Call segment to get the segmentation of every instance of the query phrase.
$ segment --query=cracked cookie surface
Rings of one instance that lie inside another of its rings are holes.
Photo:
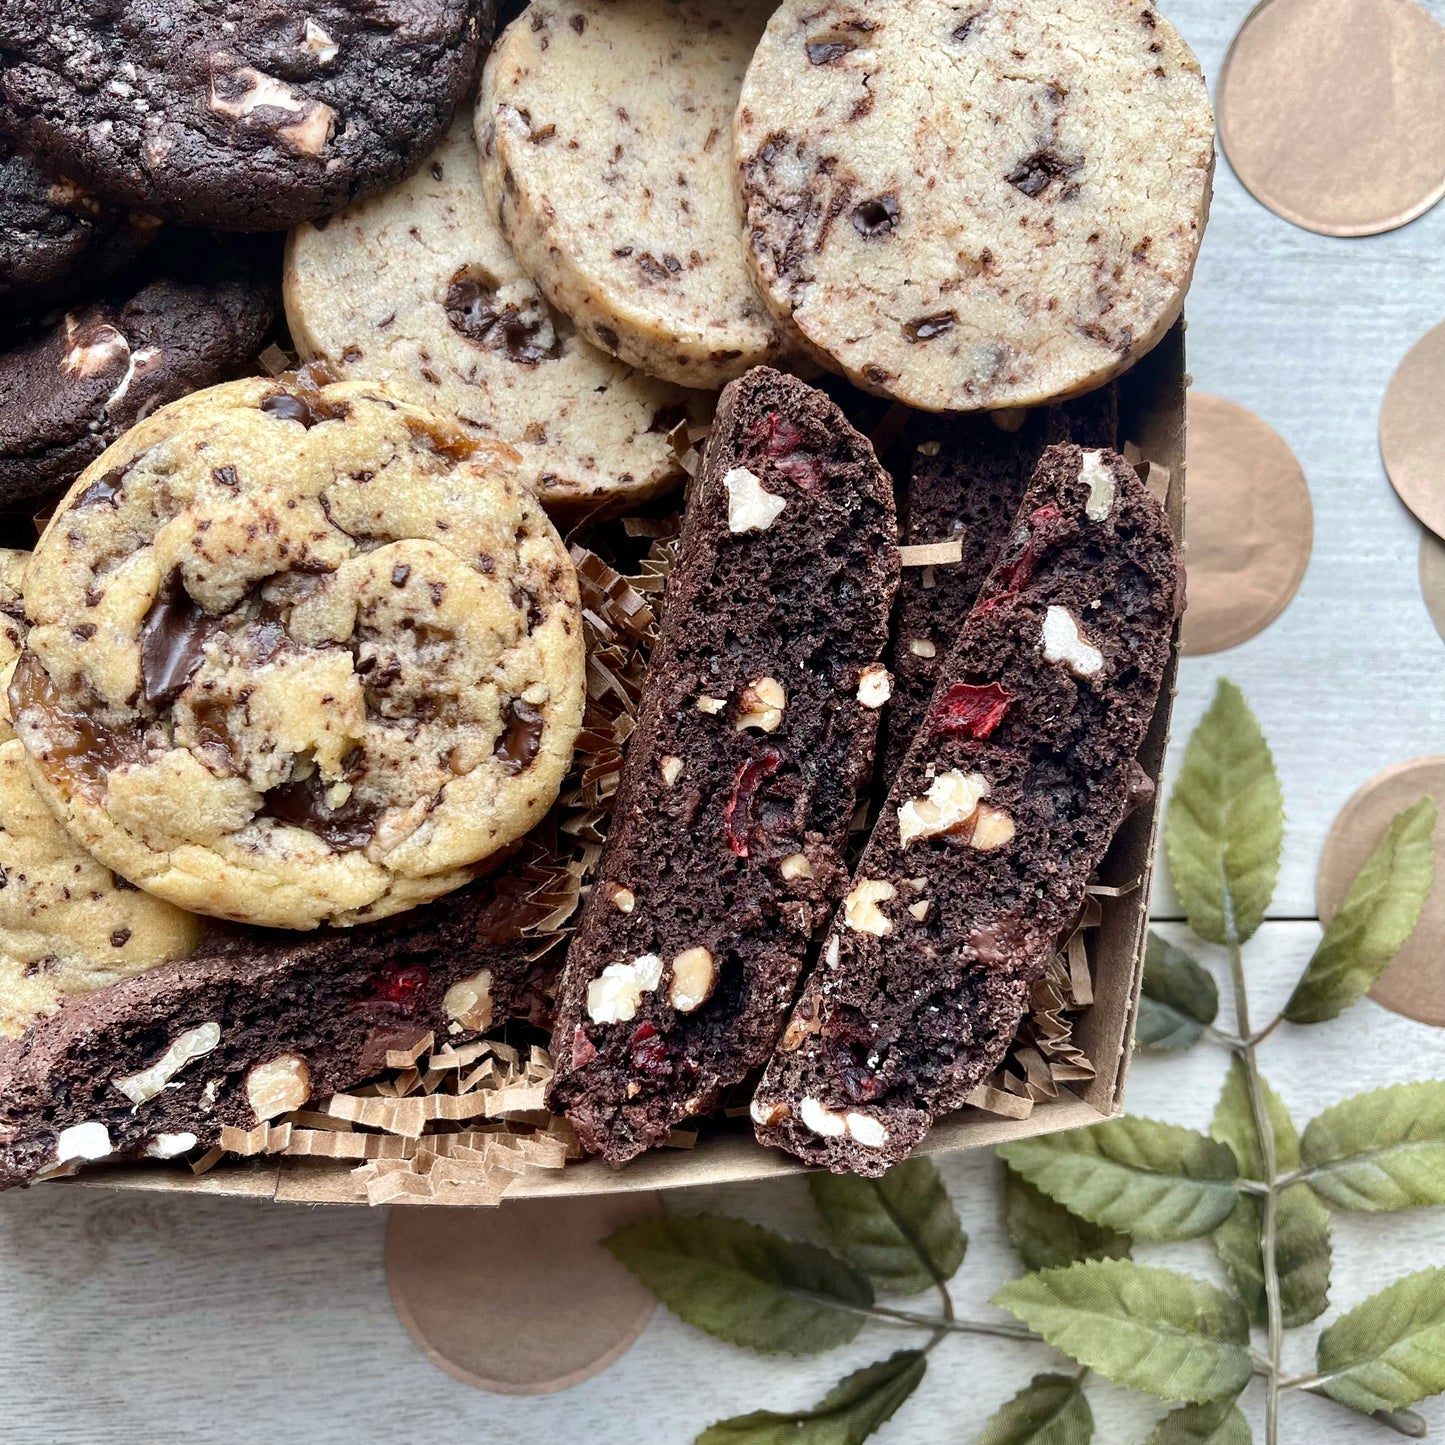
[[[26,576],[29,640],[11,685],[11,705],[40,791],[77,840],[122,876],[182,908],[263,925],[296,928],[380,918],[453,890],[542,817],[568,769],[583,703],[583,653],[575,574],[564,547],[531,493],[512,474],[510,452],[478,440],[453,419],[396,401],[375,386],[301,375],[234,382],[184,399],[141,422],[82,475],[40,540]]]
[[[476,118],[489,202],[528,273],[595,344],[656,376],[692,386],[718,387],[757,364],[775,363],[800,349],[790,329],[770,313],[749,274],[731,183],[729,134],[742,78],[771,10],[771,0],[749,0],[722,8],[703,0],[535,0],[500,38],[487,64]]]
[[[773,16],[744,81],[734,132],[734,157],[754,268],[765,298],[794,323],[821,359],[866,389],[929,411],[965,411],[1039,404],[1089,390],[1126,368],[1161,338],[1182,307],[1208,211],[1214,123],[1199,65],[1177,32],[1147,4],[1128,0],[970,0],[787,0]]]
[[[257,5],[238,0],[11,0],[0,13],[0,131],[103,196],[187,224],[235,230],[281,229],[398,178],[433,146],[473,81],[479,44],[490,38],[494,20],[493,0],[306,0]]]
[[[646,376],[588,344],[564,318],[553,312],[520,265],[485,203],[469,117],[459,115],[442,147],[408,180],[333,217],[323,226],[304,224],[291,233],[285,283],[287,317],[296,343],[308,358],[322,357],[344,375],[376,378],[453,412],[520,452],[520,474],[550,509],[578,513],[607,511],[676,486],[684,476],[667,432],[680,420],[706,421],[711,400]]]
[[[0,879],[0,1038],[19,1038],[33,1022],[55,1013],[63,999],[82,994],[189,953],[200,939],[203,921],[125,883],[81,848],[59,824],[36,791],[25,766],[24,751],[11,726],[7,700],[0,691]],[[0,549],[0,687],[7,686],[26,633],[20,587],[29,553]]]

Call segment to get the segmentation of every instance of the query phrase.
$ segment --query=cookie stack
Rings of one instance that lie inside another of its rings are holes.
[[[1179,564],[1165,517],[1121,456],[1115,379],[1179,317],[1208,210],[1213,126],[1197,63],[1148,4],[932,0],[533,0],[495,40],[491,0],[261,9],[232,0],[61,2],[0,15],[0,506],[11,507],[0,570],[8,701],[0,727],[0,1159],[0,1185],[101,1158],[183,1154],[359,1082],[433,1032],[459,1042],[520,1016],[552,1029],[550,1102],[588,1148],[618,1163],[665,1140],[675,1123],[750,1098],[758,1137],[816,1163],[873,1174],[900,1157],[999,1064],[1047,959],[1139,789],[1137,764],[1180,608]],[[623,684],[616,628],[579,591],[577,559],[635,564],[635,542],[680,531],[647,673]],[[567,920],[539,880],[562,876],[581,903],[564,960],[534,936]],[[37,543],[23,511],[54,508]],[[586,818],[558,828],[558,797]]]

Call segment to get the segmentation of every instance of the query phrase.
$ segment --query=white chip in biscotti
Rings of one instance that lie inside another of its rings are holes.
[[[766,300],[795,325],[820,358],[868,390],[935,412],[1030,406],[1089,390],[1125,368],[1159,340],[1181,311],[1207,214],[1213,158],[1213,121],[1200,67],[1178,33],[1144,0],[786,0],[772,17],[745,79],[735,125],[734,156],[752,262]]]
[[[718,387],[757,364],[774,363],[796,347],[792,333],[763,303],[749,272],[731,183],[730,130],[742,78],[772,6],[769,0],[740,0],[721,6],[710,0],[535,0],[498,40],[486,68],[476,122],[488,199],[528,273],[593,342],[653,375],[691,386]]]
[[[331,382],[308,373],[219,385],[161,409],[130,430],[82,473],[37,546],[24,575],[29,632],[9,690],[15,725],[36,787],[73,837],[109,869],[179,908],[272,927],[307,928],[382,918],[457,888],[546,814],[570,765],[585,693],[581,614],[573,563],[533,493],[514,476],[509,450],[479,440],[455,418],[408,404],[370,381]]]
[[[550,308],[509,247],[484,200],[469,116],[461,115],[432,158],[405,182],[316,224],[304,224],[290,234],[284,293],[289,327],[304,360],[323,359],[344,377],[375,379],[464,418],[486,436],[518,449],[522,476],[552,512],[595,515],[611,512],[680,484],[684,473],[667,433],[680,421],[705,422],[712,404],[706,396],[651,379],[585,342],[570,323]]]

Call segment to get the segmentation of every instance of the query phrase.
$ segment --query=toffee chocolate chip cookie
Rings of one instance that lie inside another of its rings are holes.
[[[76,294],[92,291],[143,252],[159,234],[160,222],[149,215],[105,204],[69,181],[46,172],[30,157],[0,145],[0,316],[33,313]]]
[[[1142,0],[991,0],[785,0],[772,19],[744,80],[734,133],[734,156],[753,265],[766,300],[794,324],[823,360],[864,388],[926,410],[961,411],[1035,405],[1095,388],[1160,341],[1183,305],[1208,210],[1214,125],[1199,65],[1175,29]]]
[[[511,475],[509,454],[472,437],[453,419],[396,401],[368,383],[329,383],[305,373],[281,381],[241,380],[183,399],[137,425],[83,474],[42,536],[25,576],[29,639],[11,686],[12,711],[41,793],[76,838],[109,867],[158,896],[191,910],[270,926],[304,928],[383,917],[456,888],[543,817],[569,765],[583,699],[583,651],[575,574],[564,547],[530,492]]]
[[[367,199],[322,224],[299,226],[289,240],[285,280],[286,312],[293,337],[305,358],[323,358],[343,375],[375,378],[459,415],[487,435],[518,449],[521,475],[550,510],[592,514],[609,511],[678,485],[684,475],[667,434],[679,420],[704,421],[711,410],[708,398],[651,379],[587,344],[564,318],[552,311],[519,264],[485,205],[469,117],[458,116],[445,142],[416,174],[386,194]]]
[[[125,883],[83,850],[55,819],[35,789],[25,764],[23,749],[11,726],[8,702],[0,692],[0,886],[0,1038],[19,1038],[32,1024],[57,1012],[63,1000],[104,986],[190,952],[201,936],[202,921]],[[5,550],[0,551],[0,687],[7,685],[25,640],[21,582],[29,553]]]
[[[0,128],[7,137],[108,199],[185,223],[231,230],[282,229],[397,179],[432,148],[474,80],[479,45],[491,37],[493,0],[306,0],[258,6],[243,0],[119,0],[99,6],[84,0],[12,0],[0,12]]]
[[[744,0],[722,7],[705,0],[535,0],[500,38],[486,66],[477,117],[489,201],[527,272],[593,343],[656,376],[692,386],[718,387],[757,364],[775,361],[798,348],[789,328],[770,314],[749,274],[733,196],[729,159],[729,132],[742,78],[772,8],[771,0]]]
[[[59,492],[125,430],[150,411],[193,390],[230,378],[254,359],[275,314],[275,299],[254,270],[224,250],[206,249],[164,275],[137,283],[139,288],[71,310],[49,328],[0,353],[0,507]]]

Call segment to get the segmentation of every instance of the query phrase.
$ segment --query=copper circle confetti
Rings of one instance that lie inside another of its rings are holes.
[[[1308,484],[1293,452],[1276,432],[1252,412],[1223,398],[1191,391],[1188,402],[1185,550],[1188,602],[1182,629],[1182,651],[1189,656],[1218,652],[1247,641],[1268,626],[1291,601],[1306,571],[1312,546],[1313,514]]]
[[[1391,379],[1381,408],[1379,428],[1380,453],[1390,480],[1400,498],[1422,523],[1438,534],[1445,535],[1445,323],[1426,333],[1408,352]]]
[[[1398,764],[1373,777],[1348,800],[1329,832],[1319,863],[1316,886],[1317,907],[1322,924],[1329,922],[1370,853],[1384,836],[1394,815],[1429,793],[1441,811],[1435,837],[1437,856],[1445,857],[1445,757],[1426,757]],[[1422,1023],[1445,1028],[1445,877],[1440,870],[1414,933],[1369,995],[1384,1007]]]
[[[1422,215],[1445,194],[1445,30],[1414,0],[1263,0],[1245,20],[1226,57],[1217,88],[1218,125],[1224,150],[1239,180],[1266,208],[1301,227],[1332,236],[1362,236],[1397,228]]]
[[[568,1388],[608,1368],[634,1343],[656,1307],[654,1297],[599,1243],[617,1228],[661,1214],[656,1194],[627,1193],[505,1202],[494,1210],[393,1207],[386,1241],[386,1274],[392,1302],[400,1321],[432,1362],[461,1382],[496,1394],[545,1394]]]

